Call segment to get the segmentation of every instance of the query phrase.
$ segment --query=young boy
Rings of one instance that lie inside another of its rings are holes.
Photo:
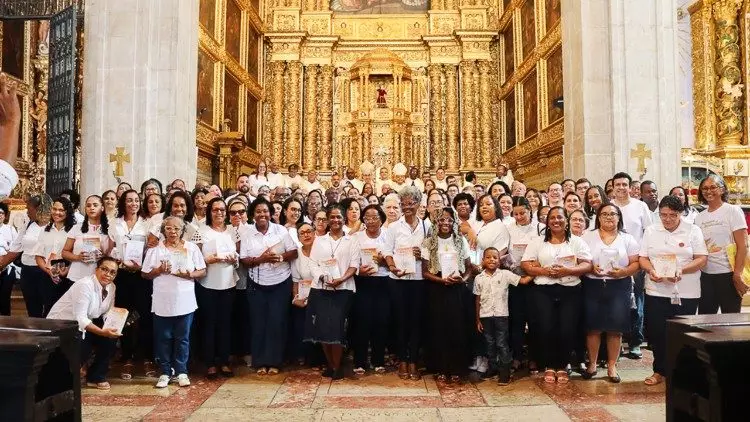
[[[510,381],[510,366],[512,357],[509,345],[508,308],[508,285],[528,284],[533,278],[526,275],[522,277],[506,270],[499,269],[501,258],[498,250],[492,246],[484,250],[482,264],[485,270],[476,277],[473,292],[476,296],[476,325],[479,332],[484,334],[487,344],[490,369],[485,376],[486,379],[498,373],[498,385],[508,385]]]

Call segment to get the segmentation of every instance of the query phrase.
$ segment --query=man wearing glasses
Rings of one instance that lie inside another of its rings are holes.
[[[75,283],[55,304],[51,309],[47,317],[49,319],[72,320],[78,322],[79,329],[82,333],[81,356],[81,364],[88,362],[92,349],[96,349],[95,356],[86,372],[87,386],[108,391],[110,386],[106,379],[110,361],[116,346],[116,339],[122,335],[115,328],[102,329],[108,312],[113,308],[115,296],[115,287],[113,281],[117,273],[118,266],[117,261],[113,258],[106,256],[97,261],[97,267],[93,275],[84,278]]]

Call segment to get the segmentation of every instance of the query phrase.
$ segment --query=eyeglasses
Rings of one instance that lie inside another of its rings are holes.
[[[445,217],[443,218],[439,218],[438,221],[440,223],[448,223],[452,224],[455,220],[453,218],[449,218]]]
[[[719,190],[721,186],[715,185],[711,186],[705,186],[701,188],[701,191],[704,192],[714,192]]]
[[[327,218],[315,218],[315,221],[318,222],[327,222]]]
[[[619,214],[616,212],[603,212],[599,214],[601,215],[600,216],[604,218],[613,218],[618,217],[619,219]]]
[[[362,219],[366,222],[373,222],[380,221],[380,218],[376,216],[374,217],[365,217]]]
[[[103,273],[107,275],[113,276],[117,274],[117,270],[110,269],[103,267],[99,267],[99,270]]]
[[[584,223],[587,221],[583,218],[570,218],[570,222]]]
[[[300,230],[299,232],[298,230],[298,235],[301,236],[306,235],[310,235],[314,233],[313,230]]]
[[[232,216],[236,216],[245,214],[247,211],[246,209],[242,209],[240,210],[233,210],[229,211],[229,214]]]
[[[660,212],[659,215],[661,219],[675,219],[679,218],[679,214],[675,213],[666,213]]]
[[[401,204],[402,208],[410,208],[415,207],[418,205],[417,202],[402,202]]]

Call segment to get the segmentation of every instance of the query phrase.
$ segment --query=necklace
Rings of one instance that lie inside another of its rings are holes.
[[[332,260],[335,256],[335,253],[339,247],[341,243],[341,240],[345,237],[343,236],[342,236],[338,239],[336,240],[335,241],[331,235],[330,237],[333,243],[334,241],[336,245],[335,249],[332,244],[331,247],[331,256]]]

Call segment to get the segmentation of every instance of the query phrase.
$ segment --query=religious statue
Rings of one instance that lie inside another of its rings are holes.
[[[48,108],[46,96],[45,92],[41,91],[37,91],[34,101],[33,111],[30,114],[34,121],[37,132],[37,142],[40,154],[46,154],[47,124]]]
[[[387,91],[383,88],[382,84],[376,91],[377,93],[376,106],[379,108],[387,108],[387,104],[386,97]]]
[[[42,55],[49,55],[49,38],[50,22],[47,20],[43,20],[39,22],[38,33],[39,41],[37,54]]]

